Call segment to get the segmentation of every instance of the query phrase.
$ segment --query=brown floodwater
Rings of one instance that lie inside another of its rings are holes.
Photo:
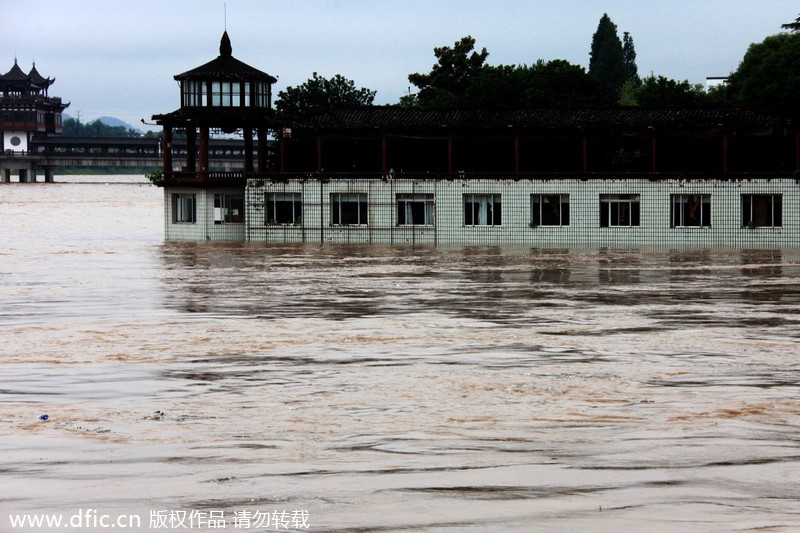
[[[138,515],[142,526],[126,530],[153,531],[164,512],[217,516],[233,531],[265,530],[243,520],[247,514],[304,511],[309,531],[796,531],[800,529],[800,250],[639,250],[460,247],[455,248],[239,243],[164,243],[162,192],[140,178],[60,176],[57,184],[0,184],[0,424],[0,532],[13,530],[9,514],[72,515],[88,508],[109,516]]]

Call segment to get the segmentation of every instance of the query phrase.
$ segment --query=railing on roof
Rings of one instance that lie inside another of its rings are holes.
[[[800,183],[800,176],[790,172],[706,172],[702,171],[680,172],[525,172],[518,173],[510,172],[399,172],[384,173],[376,172],[362,173],[300,172],[225,172],[173,171],[165,174],[165,186],[192,185],[204,186],[213,185],[243,185],[249,180],[264,180],[272,182],[285,182],[291,180],[317,181],[354,180],[377,180],[388,181],[397,179],[416,180],[465,180],[482,179],[504,181],[571,179],[576,180],[611,180],[644,179],[655,181],[662,180],[718,180],[781,179],[793,178]]]

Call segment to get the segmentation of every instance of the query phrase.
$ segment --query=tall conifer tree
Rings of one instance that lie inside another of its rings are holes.
[[[625,69],[625,81],[630,81],[637,86],[641,83],[638,73],[638,68],[636,62],[636,54],[632,37],[629,32],[624,32],[622,50]]]
[[[626,80],[626,70],[622,44],[617,33],[617,27],[606,14],[604,14],[593,37],[590,56],[589,74],[596,79],[614,95],[618,95],[621,87]]]

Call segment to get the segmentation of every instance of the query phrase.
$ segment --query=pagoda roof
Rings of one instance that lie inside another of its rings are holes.
[[[49,78],[44,78],[37,70],[34,62],[31,70],[28,75],[31,81],[35,84],[42,87],[42,88],[46,88],[53,84],[56,78],[51,79]]]
[[[221,38],[220,49],[220,54],[217,58],[191,70],[174,76],[174,80],[192,80],[196,81],[211,80],[250,81],[262,81],[275,84],[277,78],[250,66],[232,56],[232,47],[226,30]]]
[[[356,108],[327,110],[295,121],[292,128],[322,130],[380,130],[384,131],[433,130],[491,130],[498,131],[512,129],[534,131],[601,131],[605,133],[616,131],[671,130],[708,130],[722,128],[730,128],[752,131],[762,131],[786,127],[789,123],[783,119],[736,108],[653,108],[631,107],[544,108],[499,110],[424,110],[385,106],[369,106]]]
[[[0,77],[1,81],[10,82],[24,82],[29,81],[29,75],[25,74],[18,65],[16,59],[15,59],[13,67],[5,74]]]
[[[192,107],[178,109],[169,113],[155,115],[151,116],[158,124],[171,125],[177,127],[184,127],[203,124],[212,127],[233,127],[237,128],[248,127],[256,128],[261,127],[275,128],[284,125],[286,121],[281,119],[278,113],[274,109],[268,108],[234,107]]]

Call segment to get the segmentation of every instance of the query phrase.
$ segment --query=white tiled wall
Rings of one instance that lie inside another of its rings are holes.
[[[800,185],[794,179],[752,180],[669,180],[625,179],[479,180],[341,179],[333,181],[293,180],[277,183],[252,180],[246,191],[246,225],[213,225],[213,198],[215,190],[196,190],[198,217],[196,224],[172,224],[170,189],[165,191],[165,215],[167,240],[245,240],[277,242],[393,243],[557,246],[588,245],[615,247],[728,247],[751,248],[800,247]],[[672,194],[711,194],[711,228],[670,228],[670,198]],[[741,194],[781,194],[783,203],[782,228],[742,228]],[[600,227],[599,200],[601,194],[640,194],[641,219],[639,227]],[[530,227],[530,194],[570,194],[570,225],[562,227]],[[396,197],[398,193],[435,194],[435,225],[431,227],[396,225]],[[368,195],[369,224],[365,226],[335,226],[330,223],[330,193],[364,193]],[[303,205],[302,224],[295,226],[269,226],[265,224],[264,209],[265,195],[269,192],[301,193]],[[464,194],[500,194],[502,199],[502,224],[498,226],[464,226]]]

